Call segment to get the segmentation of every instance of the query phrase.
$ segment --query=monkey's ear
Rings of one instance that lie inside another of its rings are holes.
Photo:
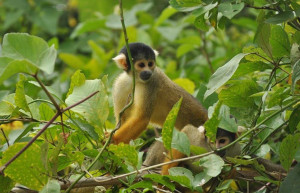
[[[246,131],[248,131],[246,130],[248,129],[243,126],[238,126],[238,130],[236,134],[238,138],[240,136],[241,136],[242,133]]]
[[[124,70],[128,70],[128,65],[127,63],[125,54],[122,53],[113,58],[114,62],[115,61],[119,68],[123,69]]]
[[[153,49],[154,52],[156,57],[160,54],[159,53],[158,51]]]

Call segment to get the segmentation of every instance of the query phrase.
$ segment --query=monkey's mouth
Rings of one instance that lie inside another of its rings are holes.
[[[141,72],[140,76],[141,80],[145,81],[149,80],[152,74],[152,72],[146,71],[142,72]]]
[[[221,157],[225,156],[225,152],[226,154],[225,150],[221,150],[223,151],[218,151],[215,153]]]

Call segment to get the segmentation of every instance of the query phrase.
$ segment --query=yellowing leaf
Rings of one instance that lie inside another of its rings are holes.
[[[195,91],[195,86],[194,82],[186,78],[179,78],[172,81],[174,81],[174,82],[183,88],[188,92],[191,94],[193,94]]]

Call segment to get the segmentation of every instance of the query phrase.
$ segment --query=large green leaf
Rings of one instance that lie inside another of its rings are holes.
[[[275,24],[279,24],[285,22],[287,22],[295,18],[295,16],[293,12],[294,11],[283,11],[285,12],[281,12],[276,15],[274,15],[270,17],[265,21],[266,23]]]
[[[268,57],[272,58],[272,49],[269,41],[271,32],[271,28],[270,24],[262,23],[258,26],[255,37],[255,41],[262,50],[266,53]]]
[[[176,149],[181,152],[188,156],[190,155],[190,143],[189,139],[186,134],[175,129],[173,131],[172,146],[171,144],[172,148]]]
[[[20,72],[29,74],[33,74],[36,73],[37,69],[35,66],[26,60],[14,60],[10,58],[6,57],[0,57],[0,84],[5,80],[12,76],[13,75]]]
[[[182,102],[182,98],[180,98],[180,99],[173,107],[169,113],[167,117],[163,126],[162,133],[162,137],[164,145],[168,151],[169,150],[171,149],[171,148],[173,132],[173,128],[174,128],[177,116]]]
[[[180,184],[189,188],[192,188],[192,183],[194,179],[193,175],[191,171],[185,168],[179,167],[174,167],[169,169],[169,174],[171,175],[167,176],[172,180]]]
[[[250,97],[253,94],[258,92],[258,86],[256,82],[252,80],[239,80],[234,84],[227,89],[223,89],[220,93],[219,96],[219,100],[222,100],[224,104],[225,104],[231,107],[249,107],[253,105],[254,105],[254,98]]]
[[[299,120],[300,114],[300,106],[298,106],[298,107],[294,109],[290,117],[289,122],[289,129],[291,133],[294,133],[295,129],[296,131],[297,126],[300,122],[300,118]]]
[[[6,176],[0,175],[0,187],[1,193],[9,193],[13,187],[14,187],[15,183],[12,179]]]
[[[71,105],[85,98],[89,95],[97,91],[99,91],[99,93],[98,93],[91,98],[84,102],[72,108],[72,111],[76,112],[80,114],[90,123],[94,126],[103,127],[104,124],[107,119],[109,113],[108,98],[105,87],[101,80],[97,79],[93,80],[86,80],[84,84],[80,86],[75,86],[73,92],[68,97],[65,101],[67,105]]]
[[[281,26],[275,25],[273,25],[271,30],[270,43],[272,49],[272,53],[274,57],[279,58],[290,55],[290,50],[291,48],[288,36],[287,34]]]
[[[233,4],[229,2],[225,2],[220,4],[219,3],[218,10],[218,11],[222,13],[223,15],[224,16],[228,18],[229,19],[231,19],[237,14],[244,8],[244,4],[243,2],[239,3]]]
[[[215,177],[219,175],[220,174],[223,167],[225,163],[224,162],[222,158],[214,154],[210,154],[212,155],[209,155],[200,159],[200,166],[204,168],[204,172],[208,175],[212,177]]]
[[[299,133],[295,135],[288,135],[282,142],[280,146],[279,153],[281,165],[288,171],[294,158],[298,148],[299,148],[300,143],[299,145],[300,134]]]
[[[289,172],[287,176],[282,183],[279,190],[279,193],[298,193],[300,189],[300,185],[299,181],[300,175],[300,163],[298,163],[291,172]]]
[[[138,154],[134,147],[127,144],[121,143],[117,145],[115,145],[111,144],[109,147],[109,151],[113,152],[116,156],[123,159],[128,163],[135,167],[137,166],[138,162]]]
[[[24,65],[28,66],[29,64],[34,66],[39,69],[49,74],[53,73],[56,56],[56,51],[54,46],[49,47],[46,41],[38,37],[29,35],[24,33],[9,33],[4,36],[3,41],[3,45],[2,56],[11,58],[20,62],[18,65]]]
[[[41,158],[41,151],[40,147],[36,144],[32,144],[29,148],[7,167],[5,171],[5,175],[6,175],[15,181],[28,187],[35,190],[39,190],[46,184],[48,180],[48,176],[47,172],[43,166]],[[11,146],[4,152],[3,157],[1,161],[1,166],[7,162],[18,152],[27,144],[25,143],[17,143]]]
[[[234,57],[228,62],[223,66],[217,69],[217,70],[211,77],[207,86],[208,90],[205,93],[204,98],[208,97],[210,95],[227,82],[232,76],[235,72],[238,67],[240,60],[245,56],[249,54],[245,54],[241,53]]]

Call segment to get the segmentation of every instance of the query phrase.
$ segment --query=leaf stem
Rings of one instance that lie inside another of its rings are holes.
[[[38,77],[37,74],[37,73],[33,75],[32,75],[37,81],[40,85],[44,91],[55,107],[58,112],[61,112],[61,109],[58,104],[53,97],[46,87],[41,81]]]

